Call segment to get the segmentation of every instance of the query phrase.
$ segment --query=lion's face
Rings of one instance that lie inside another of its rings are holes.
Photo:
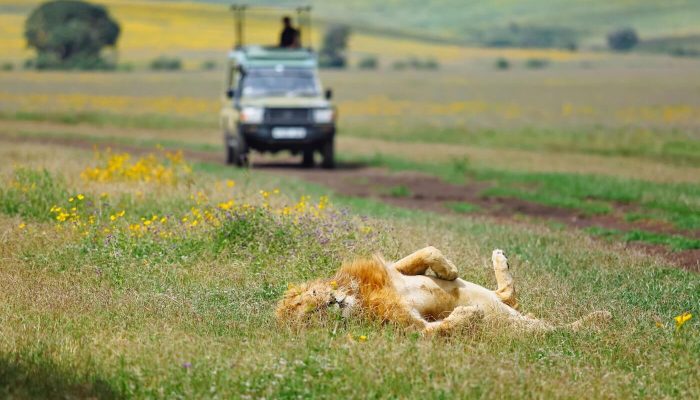
[[[338,288],[335,281],[316,281],[297,287],[293,287],[289,289],[279,304],[276,312],[278,319],[305,321],[314,314],[321,313],[334,309],[340,310],[343,316],[348,316],[351,309],[355,302],[354,296],[348,294],[347,290],[342,288]]]

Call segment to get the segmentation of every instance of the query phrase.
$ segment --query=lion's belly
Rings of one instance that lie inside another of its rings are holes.
[[[447,281],[432,277],[421,275],[414,276],[394,275],[392,281],[395,288],[408,305],[416,310],[425,318],[429,320],[438,320],[447,317],[457,306],[477,306],[487,311],[503,312],[510,313],[509,307],[501,302],[494,292],[483,287],[460,279],[452,281]]]

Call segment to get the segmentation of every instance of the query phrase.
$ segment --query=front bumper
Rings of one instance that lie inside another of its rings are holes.
[[[283,150],[300,151],[320,147],[327,141],[333,138],[337,129],[334,124],[312,124],[282,125],[260,124],[239,124],[238,129],[239,134],[243,135],[249,147],[261,151],[276,151]],[[272,133],[274,128],[303,128],[307,131],[303,138],[273,138]]]

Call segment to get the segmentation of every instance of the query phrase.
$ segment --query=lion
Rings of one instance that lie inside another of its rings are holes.
[[[465,327],[476,326],[486,320],[498,319],[507,321],[510,325],[527,331],[544,332],[562,328],[575,331],[587,325],[598,325],[610,319],[611,315],[606,311],[593,312],[574,322],[563,325],[553,324],[519,312],[514,282],[505,253],[499,249],[492,251],[492,261],[498,289],[491,290],[477,284],[459,278],[456,266],[435,247],[430,246],[419,250],[394,263],[388,262],[379,256],[343,264],[333,278],[311,281],[297,287],[291,286],[279,302],[275,313],[278,321],[299,326],[309,321],[312,314],[337,309],[345,319],[362,313],[381,321],[419,330],[425,335],[448,334]]]

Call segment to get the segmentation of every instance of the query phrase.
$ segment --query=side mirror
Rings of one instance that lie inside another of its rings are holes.
[[[228,98],[233,98],[234,96],[234,90],[232,89],[228,89],[226,92],[227,99]]]
[[[331,100],[333,94],[332,89],[326,89],[325,92],[325,99],[327,100]]]

